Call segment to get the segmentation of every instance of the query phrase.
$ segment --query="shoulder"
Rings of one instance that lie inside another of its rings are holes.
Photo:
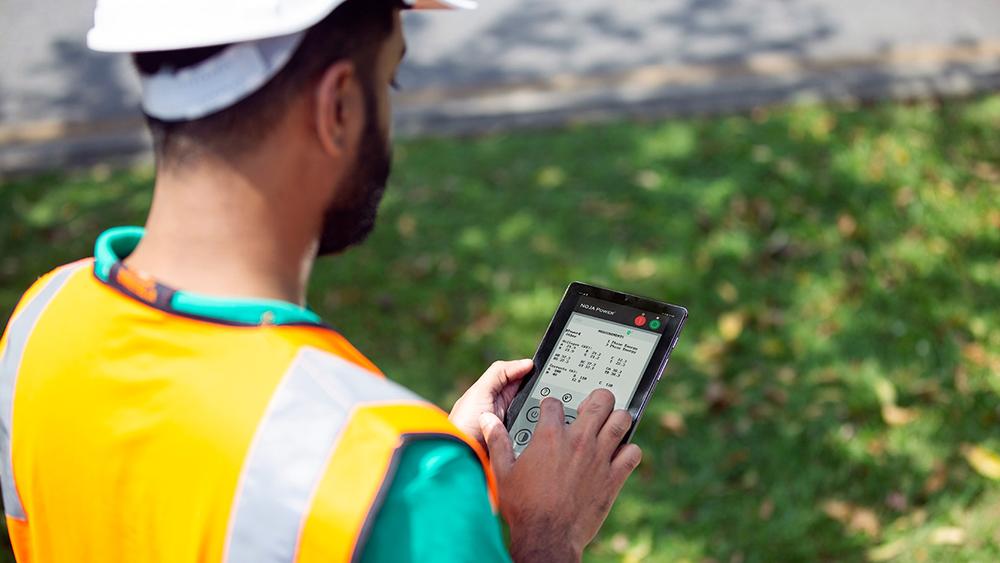
[[[294,381],[299,380],[312,383],[318,393],[313,399],[335,401],[342,405],[346,403],[385,402],[389,401],[407,404],[429,404],[414,393],[351,358],[343,357],[334,351],[322,349],[311,345],[301,345],[297,349],[287,371],[287,377]]]
[[[433,436],[449,439],[475,452],[465,436],[452,424],[443,410],[415,393],[382,375],[333,352],[309,346],[301,346],[297,350],[287,369],[280,392],[293,394],[303,404],[315,404],[328,410],[349,413],[348,427],[361,426],[373,442],[385,438],[385,445],[393,449],[413,438],[418,439]]]
[[[82,268],[89,265],[94,261],[91,257],[58,267],[39,277],[22,295],[11,314],[11,322],[7,322],[9,326],[17,315],[38,297],[47,302],[66,282],[70,276]]]
[[[462,443],[440,439],[413,440],[401,449],[397,470],[378,509],[369,535],[364,543],[361,560],[366,562],[381,561],[403,562],[408,561],[509,561],[497,518],[493,511],[483,470],[475,454]]]
[[[323,459],[321,473],[312,489],[310,506],[305,520],[300,543],[303,553],[315,553],[334,558],[347,554],[341,550],[352,545],[360,545],[371,532],[375,516],[382,506],[396,506],[395,513],[405,520],[412,507],[428,503],[443,490],[447,494],[456,494],[456,502],[462,503],[468,489],[475,490],[482,497],[487,513],[491,513],[484,471],[474,451],[440,409],[403,387],[330,352],[303,345],[298,351],[270,406],[271,411],[287,413],[301,423],[302,432],[290,433],[298,440],[315,441],[316,460]],[[467,487],[457,489],[445,483],[456,473]],[[295,456],[293,452],[276,456],[287,461]],[[285,441],[275,441],[275,451],[285,448]],[[435,444],[429,450],[423,443]]]

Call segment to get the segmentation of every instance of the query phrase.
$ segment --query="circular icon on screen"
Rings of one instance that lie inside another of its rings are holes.
[[[572,415],[566,414],[565,417],[565,424],[570,424],[574,421],[576,417]]]
[[[567,393],[562,396],[562,401],[565,403],[569,403],[572,399],[573,398],[571,394]]]
[[[519,445],[523,445],[528,443],[532,435],[531,431],[527,429],[522,429],[516,433],[514,438],[515,442]]]
[[[640,315],[636,317],[635,316],[634,323],[636,326],[641,327],[645,325],[646,323],[646,319],[644,316]]]
[[[551,391],[548,387],[543,387],[539,392],[539,394],[543,397],[545,397],[549,395]]]
[[[540,408],[536,406],[528,410],[526,414],[526,417],[529,422],[537,422],[539,418]]]

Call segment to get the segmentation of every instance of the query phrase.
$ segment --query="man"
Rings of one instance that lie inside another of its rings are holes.
[[[154,140],[158,175],[146,227],[112,228],[97,239],[95,256],[54,270],[28,290],[7,326],[0,363],[0,408],[3,499],[10,536],[18,561],[498,561],[572,561],[595,534],[641,454],[636,446],[617,447],[631,420],[604,390],[582,403],[577,421],[566,426],[559,401],[545,400],[532,445],[515,461],[501,418],[531,361],[496,362],[457,403],[449,416],[381,376],[376,367],[303,304],[314,259],[360,242],[370,230],[389,171],[389,87],[405,50],[398,12],[406,6],[387,0],[275,0],[271,2],[171,0],[100,0],[88,41],[94,49],[132,53],[143,84],[143,105]],[[510,527],[510,552],[502,540],[494,505]]]

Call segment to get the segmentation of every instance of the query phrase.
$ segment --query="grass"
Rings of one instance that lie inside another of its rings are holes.
[[[688,306],[691,319],[637,436],[646,456],[586,557],[592,561],[999,560],[1000,552],[1000,460],[1000,181],[1000,95],[967,101],[837,108],[807,106],[735,116],[602,125],[454,140],[413,139],[398,144],[395,172],[376,231],[366,245],[318,266],[310,292],[311,304],[389,374],[445,407],[494,359],[531,356],[567,282],[580,279]],[[0,185],[0,311],[8,314],[24,287],[50,267],[89,254],[96,234],[112,225],[141,223],[150,198],[150,169],[36,177]]]

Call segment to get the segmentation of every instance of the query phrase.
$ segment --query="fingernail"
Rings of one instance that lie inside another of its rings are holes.
[[[479,416],[479,423],[481,427],[483,427],[491,423],[491,419],[492,417],[490,413],[483,411]]]

